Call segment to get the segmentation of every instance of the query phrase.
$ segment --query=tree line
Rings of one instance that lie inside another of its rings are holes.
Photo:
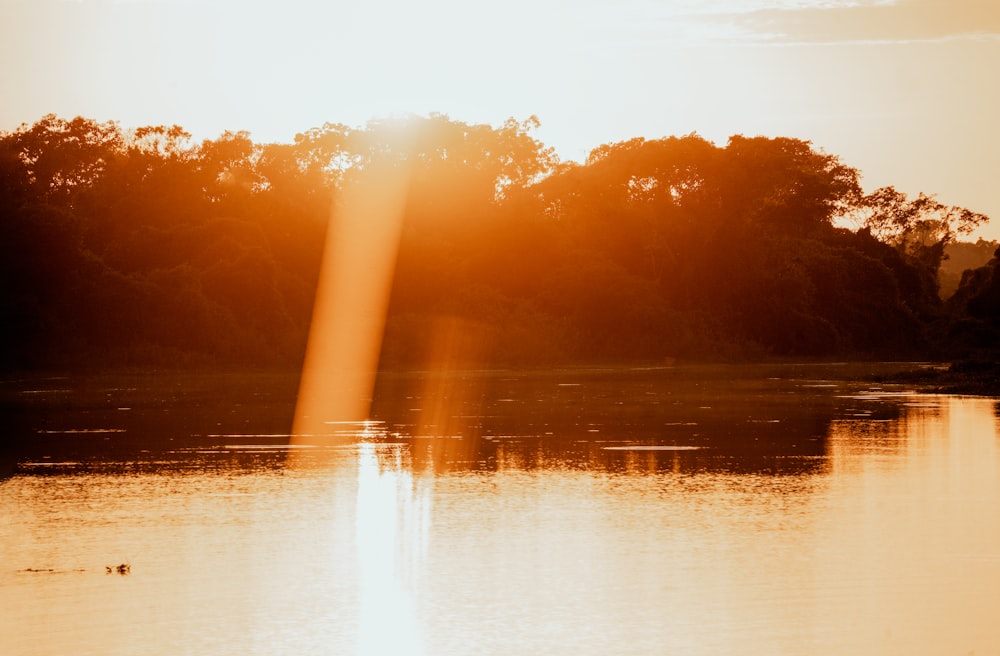
[[[443,115],[376,120],[357,128],[331,122],[297,135],[292,143],[255,143],[247,132],[228,132],[197,144],[179,125],[123,129],[116,123],[50,115],[0,135],[0,308],[3,330],[2,367],[221,365],[296,366],[302,363],[331,210],[355,181],[374,165],[407,165],[410,177],[382,355],[383,366],[414,365],[427,358],[443,318],[459,322],[465,335],[475,334],[477,358],[496,365],[586,361],[792,357],[955,357],[989,352],[1000,334],[1000,262],[996,257],[953,278],[947,302],[941,295],[942,265],[960,240],[988,217],[926,196],[908,197],[890,187],[864,193],[859,171],[801,139],[734,136],[722,147],[694,134],[657,139],[639,138],[597,147],[583,163],[563,162],[533,135],[538,120],[508,120],[499,127],[462,123]]]

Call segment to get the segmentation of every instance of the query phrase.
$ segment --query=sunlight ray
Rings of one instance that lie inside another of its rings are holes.
[[[398,161],[372,164],[363,171],[354,185],[348,187],[330,222],[292,431],[294,443],[330,440],[343,433],[329,428],[342,422],[363,422],[367,419],[377,366],[409,178],[407,164]]]

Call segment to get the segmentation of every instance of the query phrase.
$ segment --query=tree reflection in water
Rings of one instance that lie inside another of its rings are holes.
[[[0,528],[0,550],[11,568],[0,572],[2,643],[12,653],[64,654],[80,643],[98,645],[104,653],[300,653],[533,654],[588,656],[627,650],[635,654],[902,653],[924,655],[988,650],[1000,638],[994,616],[1000,580],[1000,529],[994,501],[1000,496],[1000,455],[994,400],[920,395],[832,378],[823,367],[786,373],[750,368],[511,372],[457,371],[386,376],[373,407],[374,420],[335,428],[351,441],[338,446],[274,444],[284,438],[248,431],[242,418],[230,433],[230,411],[216,413],[213,431],[192,431],[191,418],[171,424],[173,415],[133,403],[128,426],[115,426],[90,403],[51,411],[14,475],[0,484],[0,504],[10,510]],[[418,411],[438,394],[458,403],[443,415]],[[127,557],[133,566],[129,577],[107,577],[103,566]]]

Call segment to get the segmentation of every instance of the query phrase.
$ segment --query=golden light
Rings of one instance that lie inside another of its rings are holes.
[[[414,436],[419,439],[419,450],[413,454],[415,466],[429,467],[435,473],[445,473],[456,463],[465,463],[474,455],[479,434],[478,418],[482,412],[483,379],[476,375],[475,370],[488,365],[489,329],[476,321],[446,316],[436,318],[432,328],[425,368],[427,372],[421,391],[422,406],[414,430]]]
[[[402,221],[403,208],[409,184],[409,165],[404,161],[374,163],[367,167],[345,190],[339,206],[335,208],[328,231],[292,431],[292,445],[353,441],[354,432],[341,430],[345,424],[356,426],[367,419],[377,368]]]
[[[386,654],[416,656],[425,653],[422,629],[415,609],[415,595],[419,586],[427,550],[431,499],[430,490],[427,486],[418,484],[411,473],[402,468],[384,467],[380,463],[376,444],[361,444],[358,459],[357,502],[354,535],[357,545],[359,588],[359,619],[357,649],[358,656],[379,656]]]
[[[359,619],[356,654],[422,654],[422,641],[415,613],[411,588],[426,545],[426,509],[420,509],[420,498],[413,496],[412,479],[407,473],[381,467],[373,443],[364,441],[377,432],[369,416],[406,199],[410,182],[410,167],[406,158],[372,163],[357,174],[333,211],[329,225],[291,437],[292,446],[359,444],[356,480],[338,479],[344,487],[334,497],[356,496],[354,535],[358,557]],[[292,449],[293,463],[303,454]]]

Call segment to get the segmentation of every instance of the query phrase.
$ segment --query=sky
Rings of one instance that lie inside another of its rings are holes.
[[[1000,2],[993,0],[433,0],[0,0],[0,130],[11,130],[49,114],[117,121],[124,127],[180,124],[198,139],[215,138],[227,130],[247,130],[257,142],[290,142],[296,134],[329,121],[360,127],[371,119],[394,115],[442,113],[458,121],[499,125],[507,118],[539,117],[542,125],[535,134],[564,160],[582,161],[593,147],[636,137],[657,138],[694,132],[722,146],[734,134],[803,138],[861,171],[867,191],[889,184],[911,195],[921,192],[993,217],[993,224],[972,236],[1000,240],[1000,23]]]

